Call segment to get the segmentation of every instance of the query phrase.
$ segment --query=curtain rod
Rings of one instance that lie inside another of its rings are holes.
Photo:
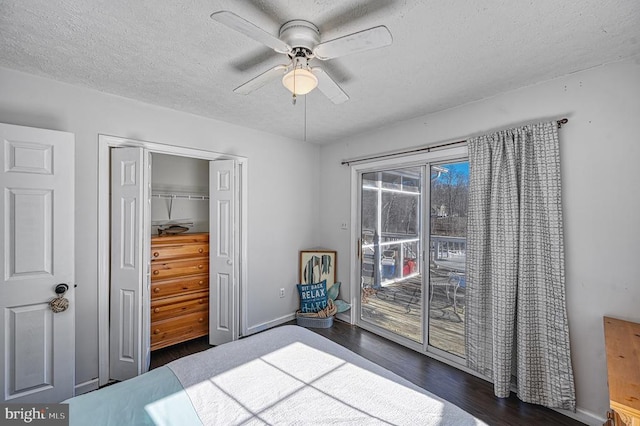
[[[416,153],[423,152],[430,152],[431,150],[446,147],[463,144],[467,142],[467,140],[461,140],[459,141],[451,142],[428,146],[428,147],[417,148],[409,150],[401,151],[373,156],[368,157],[342,161],[340,165],[349,165],[355,163],[379,159]],[[556,121],[559,129],[564,125],[568,123],[568,118],[563,118]]]

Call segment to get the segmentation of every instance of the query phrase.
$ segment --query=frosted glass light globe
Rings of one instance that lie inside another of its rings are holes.
[[[305,95],[314,89],[318,84],[317,77],[311,72],[303,68],[295,68],[283,77],[282,82],[285,87],[295,95]]]

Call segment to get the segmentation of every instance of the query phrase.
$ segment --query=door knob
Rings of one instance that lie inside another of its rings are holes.
[[[56,285],[54,290],[57,296],[49,302],[50,308],[54,313],[58,313],[63,312],[68,309],[69,305],[69,300],[62,296],[68,291],[69,287],[66,283],[61,283]]]
[[[68,284],[64,283],[61,283],[56,285],[55,290],[54,290],[57,295],[62,295],[67,292],[69,288]]]
[[[229,259],[226,261],[228,265],[232,265],[232,263],[233,263],[231,259]]]

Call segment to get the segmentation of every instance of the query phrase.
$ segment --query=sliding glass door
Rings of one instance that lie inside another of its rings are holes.
[[[359,324],[386,334],[391,333],[414,347],[421,346],[426,350],[435,350],[455,358],[465,358],[464,349],[466,233],[468,186],[468,161],[458,160],[389,169],[363,171],[359,176],[359,219],[360,223],[359,256],[360,299]]]
[[[466,250],[466,237],[468,190],[468,161],[430,165],[430,191],[429,262],[429,303],[428,342],[430,347],[436,348],[458,357],[465,358],[465,330]]]
[[[421,212],[422,196],[423,166],[403,169],[370,172],[362,174],[361,197],[361,261],[360,265],[361,279],[361,319],[389,331],[419,343],[423,342],[422,297],[422,267],[419,255],[422,245]]]

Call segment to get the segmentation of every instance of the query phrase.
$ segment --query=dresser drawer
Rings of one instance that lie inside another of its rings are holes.
[[[155,300],[151,302],[151,323],[159,321],[197,312],[205,311],[208,314],[208,308],[209,290],[201,292],[159,299]]]
[[[208,312],[203,311],[185,315],[170,319],[151,323],[151,350],[154,350],[208,334]]]
[[[202,274],[200,275],[194,275],[186,277],[181,277],[163,280],[153,279],[151,285],[151,299],[154,300],[158,298],[162,298],[182,294],[186,292],[190,292],[202,290],[207,290],[209,287],[209,274]]]
[[[151,254],[151,261],[163,261],[171,259],[190,257],[190,258],[197,257],[206,257],[209,253],[209,246],[208,242],[197,242],[199,243],[156,245],[152,245]]]
[[[156,235],[151,237],[152,246],[159,245],[184,244],[191,243],[198,243],[203,242],[207,243],[209,240],[209,233],[182,233],[180,234],[176,234]]]
[[[168,346],[208,334],[209,298],[209,233],[184,233],[177,235],[164,235],[152,237],[151,244],[151,349],[153,350]]]
[[[168,261],[164,262],[151,262],[151,276],[152,282],[159,279],[171,278],[183,276],[208,273],[209,269],[209,257],[200,258]]]

